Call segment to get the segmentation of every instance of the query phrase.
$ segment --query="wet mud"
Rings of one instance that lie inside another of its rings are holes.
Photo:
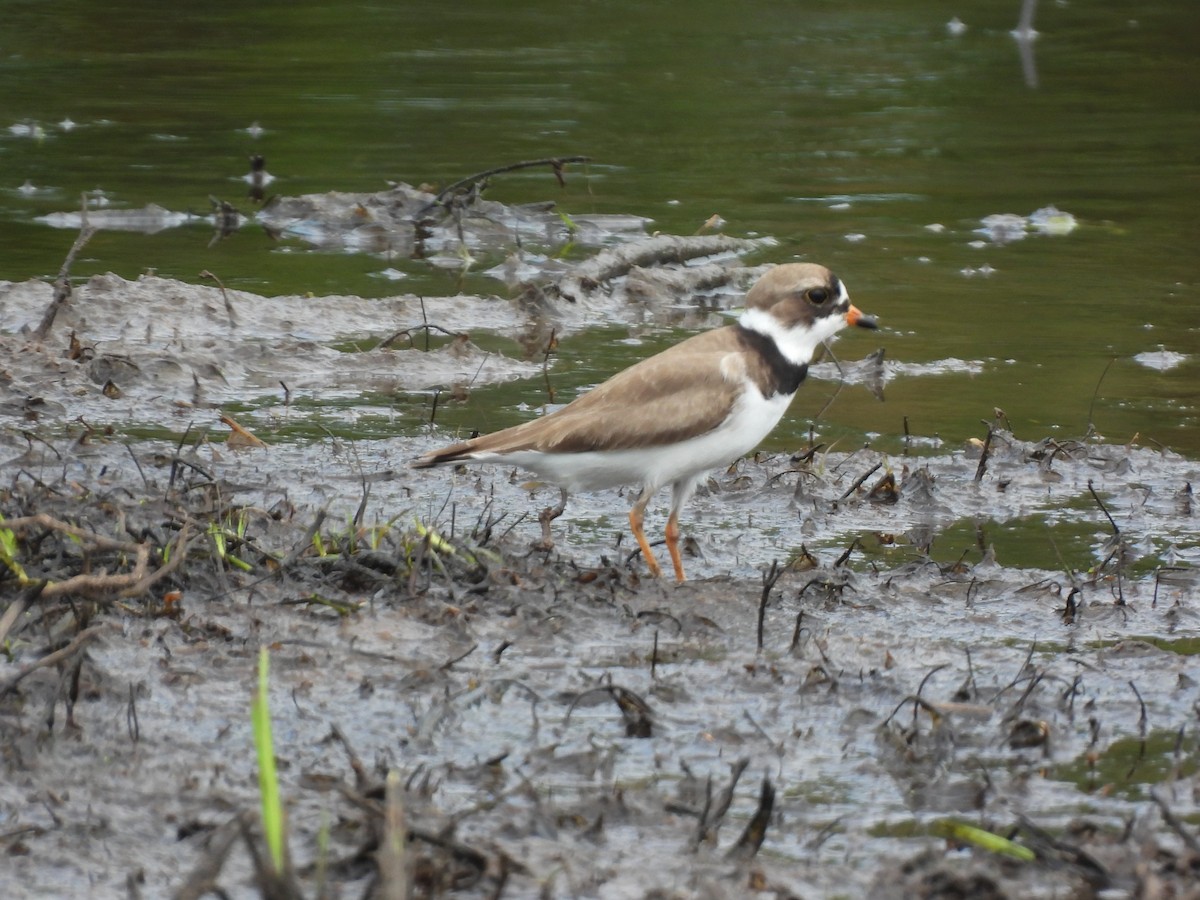
[[[285,425],[323,408],[356,410],[370,392],[385,395],[538,376],[542,358],[508,358],[464,336],[424,349],[421,327],[518,336],[619,320],[635,308],[658,316],[732,305],[757,272],[714,238],[684,240],[603,267],[594,259],[501,298],[259,297],[209,284],[100,276],[77,286],[43,337],[34,336],[55,291],[43,283],[0,284],[0,753],[0,875],[7,896],[224,896],[711,897],[1194,897],[1200,867],[1197,757],[1200,561],[1193,493],[1200,465],[1164,449],[1014,435],[999,418],[973,447],[834,452],[821,445],[743,459],[703,486],[684,520],[689,583],[652,580],[622,529],[630,498],[614,491],[577,498],[555,525],[556,546],[537,550],[537,512],[557,495],[507,468],[411,473],[405,463],[448,435],[396,425],[396,435],[286,437]],[[250,708],[259,646],[271,650],[270,701],[291,859],[283,878],[266,879]],[[854,365],[816,364],[812,375],[875,386],[917,373],[879,357]],[[1019,532],[1044,545],[1043,565],[1009,562],[1002,537]],[[661,499],[649,530],[666,520]]]

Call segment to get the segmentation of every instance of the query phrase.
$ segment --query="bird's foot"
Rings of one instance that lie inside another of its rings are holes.
[[[551,534],[550,523],[564,513],[567,499],[567,493],[564,489],[561,493],[560,501],[557,506],[544,508],[539,515],[538,520],[542,530],[542,538],[534,543],[534,549],[542,551],[548,551],[554,548],[554,541]]]

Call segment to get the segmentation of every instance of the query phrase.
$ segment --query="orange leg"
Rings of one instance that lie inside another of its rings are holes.
[[[542,531],[542,540],[534,543],[537,549],[548,551],[554,547],[554,543],[550,529],[550,523],[563,514],[568,497],[568,491],[564,488],[560,488],[560,501],[558,506],[544,508],[539,515],[539,521]]]
[[[661,577],[661,570],[647,540],[643,529],[645,504],[639,500],[630,511],[629,518],[631,530],[639,546],[648,568],[654,577]]]
[[[686,580],[683,568],[679,545],[680,532],[676,510],[672,510],[668,520],[665,532],[666,543],[673,563],[677,582],[682,583]]]

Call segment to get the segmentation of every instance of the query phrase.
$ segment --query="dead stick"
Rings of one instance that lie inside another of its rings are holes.
[[[545,349],[542,371],[545,382],[547,395],[549,404],[553,404],[555,400],[555,392],[551,383],[548,369],[549,361],[557,346],[556,329],[552,330]]]
[[[1144,758],[1146,753],[1147,739],[1147,730],[1148,718],[1145,703],[1135,684],[1131,679],[1128,683],[1138,700],[1140,705],[1139,728],[1140,741],[1138,754],[1125,776],[1128,781]]]
[[[764,777],[760,793],[759,806],[736,843],[727,853],[727,858],[749,859],[757,854],[766,836],[775,803],[775,789],[768,777]]]
[[[26,588],[8,607],[0,618],[0,646],[4,645],[10,632],[17,620],[34,600],[41,594],[45,586],[45,581],[37,581]]]
[[[54,293],[52,303],[46,311],[35,333],[37,340],[44,340],[52,326],[60,309],[70,297],[72,292],[69,279],[70,269],[77,255],[96,232],[95,228],[87,224],[86,199],[85,194],[82,212],[82,227],[67,255],[54,282]]]
[[[399,773],[394,769],[389,771],[386,779],[383,815],[383,833],[376,856],[378,870],[376,894],[384,900],[408,900],[408,876],[407,831]]]
[[[1200,855],[1200,842],[1197,838],[1171,810],[1163,797],[1156,791],[1152,791],[1151,796],[1158,807],[1165,822],[1180,838],[1187,847],[1193,854]]]
[[[98,549],[135,553],[144,545],[116,540],[101,534],[64,522],[44,513],[40,513],[32,516],[21,517],[4,520],[5,527],[15,530],[24,530],[36,527],[64,533],[94,543]]]
[[[757,622],[757,648],[760,652],[763,648],[765,612],[770,593],[781,576],[782,572],[779,567],[778,560],[773,560],[770,569],[762,574],[763,589],[758,609]]]
[[[587,156],[571,156],[569,157],[555,157],[524,161],[496,167],[462,178],[441,190],[437,195],[434,201],[422,210],[422,214],[433,206],[444,202],[446,198],[462,188],[495,175],[522,169],[548,165],[559,171],[564,164],[573,163],[589,162],[591,158]]]
[[[1089,492],[1107,519],[1113,530],[1114,536],[1119,536],[1120,532],[1119,528],[1095,490],[1091,479],[1089,479],[1087,485]]]
[[[175,895],[173,900],[198,900],[214,891],[217,879],[232,848],[250,814],[246,812],[242,812],[216,829],[209,841],[204,855]]]
[[[205,269],[199,273],[199,277],[205,279],[210,279],[216,283],[221,293],[227,313],[231,327],[236,327],[238,323],[236,317],[232,304],[222,280],[209,270]]]
[[[841,496],[838,500],[845,500],[852,494],[873,474],[881,468],[882,463],[876,463],[874,466],[858,478],[855,481]]]
[[[684,262],[690,259],[728,252],[744,252],[758,246],[754,240],[718,235],[680,237],[669,235],[658,235],[630,244],[603,250],[579,264],[569,273],[557,281],[556,288],[559,295],[573,303],[596,286],[627,274],[632,268]]]
[[[1112,357],[1107,363],[1099,378],[1089,405],[1087,426],[1089,434],[1095,432],[1094,423],[1094,410],[1101,386],[1110,368],[1116,361],[1116,357]]]
[[[69,658],[82,649],[84,645],[102,632],[114,628],[111,623],[103,623],[91,627],[79,633],[65,646],[26,666],[0,686],[0,697],[4,697],[15,688],[18,683],[33,672],[39,669],[55,665]]]
[[[171,552],[170,561],[144,577],[139,581],[123,591],[118,595],[122,598],[130,598],[142,595],[156,583],[179,568],[187,557],[190,546],[188,539],[189,523],[185,523],[176,540],[175,545]],[[198,535],[194,540],[199,540],[202,536]]]
[[[126,574],[116,574],[110,575],[103,571],[96,574],[80,574],[61,581],[47,584],[43,591],[43,597],[52,598],[76,593],[97,594],[115,590],[123,590],[139,583],[146,577],[149,559],[149,545],[137,545],[137,560],[132,571]]]
[[[990,424],[988,424],[988,432],[983,444],[979,461],[974,478],[975,483],[980,482],[986,472],[990,449],[993,436],[994,430]]]

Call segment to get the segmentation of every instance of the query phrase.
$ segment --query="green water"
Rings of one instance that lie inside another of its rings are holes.
[[[828,428],[856,439],[895,440],[907,415],[912,432],[957,441],[983,432],[979,420],[1001,406],[1020,437],[1083,434],[1089,421],[1114,442],[1136,435],[1200,455],[1200,291],[1195,247],[1200,236],[1200,53],[1200,4],[1041,4],[1033,50],[1038,86],[1027,84],[1013,37],[1017,2],[715,3],[344,4],[219,2],[167,9],[160,4],[68,2],[7,4],[0,49],[0,279],[54,274],[74,236],[33,222],[36,215],[76,208],[80,191],[101,188],[120,206],[206,211],[210,194],[249,208],[241,178],[250,153],[265,154],[278,193],[381,189],[388,178],[442,184],[493,165],[544,155],[588,154],[595,163],[571,172],[564,190],[544,171],[498,178],[488,196],[510,202],[555,198],[568,213],[617,212],[651,216],[655,229],[688,234],[719,212],[730,234],[771,234],[781,242],[759,260],[816,259],[840,272],[859,306],[882,317],[886,331],[852,335],[838,346],[848,360],[881,346],[900,363],[983,360],[982,374],[898,376],[882,406],[860,388],[843,391],[827,414]],[[208,268],[230,285],[266,293],[450,293],[460,286],[421,263],[307,251],[249,228],[210,248],[206,227],[186,227],[151,235],[101,233],[74,268],[75,275],[112,270],[130,278],[147,269],[189,281]],[[1032,236],[1008,246],[969,247],[982,216],[1024,213],[1052,204],[1077,216],[1082,227],[1067,236]],[[643,354],[647,347],[606,340],[608,333],[568,339],[561,348],[564,387],[594,382]],[[455,416],[484,429],[519,420],[529,384],[478,392]],[[791,426],[772,439],[780,447],[796,443],[824,401],[799,400]],[[1135,363],[1132,356],[1161,347],[1189,358],[1165,373]],[[374,276],[389,263],[411,274],[399,285]],[[504,288],[477,275],[465,287],[490,294]],[[944,25],[954,15],[970,27],[954,38]],[[22,125],[38,125],[44,138],[13,134]],[[27,180],[43,191],[31,196],[16,190]],[[255,121],[267,131],[256,139],[245,131]],[[961,274],[987,265],[991,276]]]

